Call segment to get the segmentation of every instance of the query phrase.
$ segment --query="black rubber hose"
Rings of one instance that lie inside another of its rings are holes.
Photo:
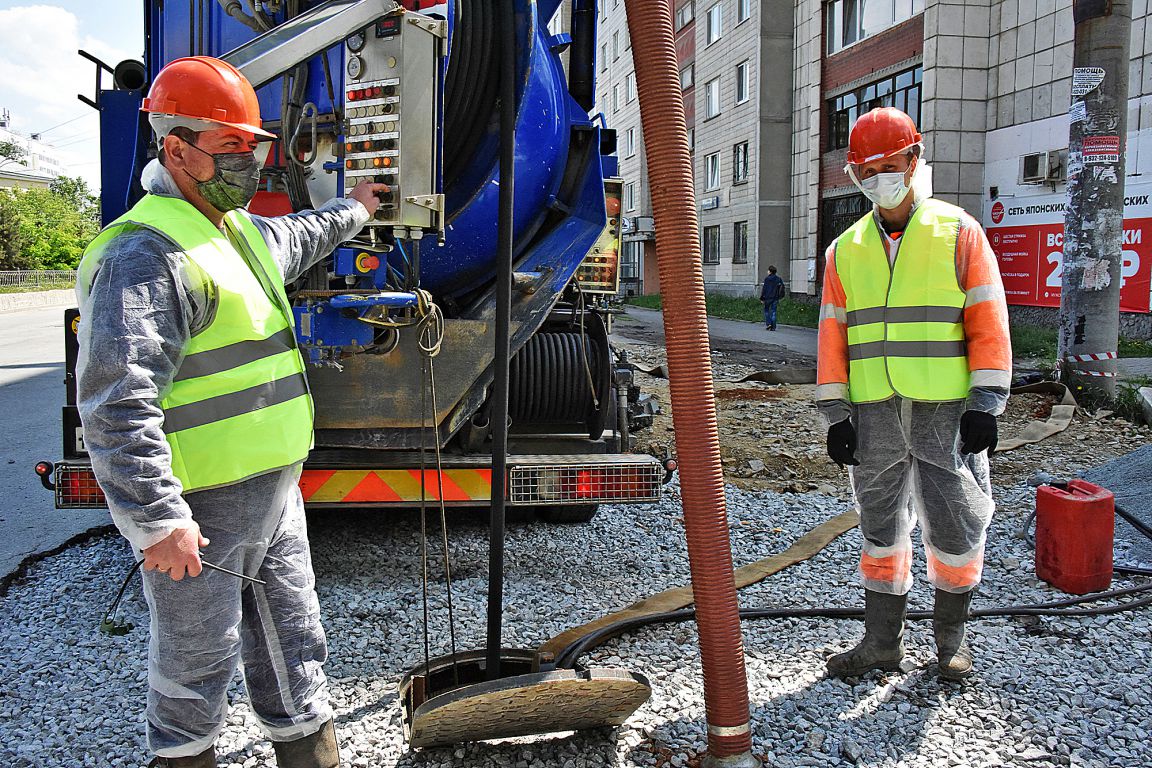
[[[1131,513],[1118,504],[1115,504],[1115,512],[1130,525],[1146,537],[1152,540],[1152,526],[1150,526],[1142,520]]]
[[[510,325],[514,239],[514,191],[515,187],[517,43],[514,0],[499,0],[501,42],[500,49],[500,140],[500,172],[496,299],[494,381],[492,401],[494,417],[492,460],[492,496],[490,530],[489,583],[487,614],[487,679],[494,680],[501,678],[501,664],[505,521],[510,359]]]
[[[496,13],[488,5],[488,0],[456,0],[452,49],[445,87],[445,161],[444,178],[445,188],[451,187],[457,176],[474,161],[477,148],[484,138],[496,115],[500,58],[497,54]]]
[[[1074,608],[1085,603],[1143,593],[1152,591],[1152,584],[1057,601],[997,608],[973,609],[970,615],[974,617],[1048,616],[1078,617],[1107,615],[1152,605],[1152,596],[1120,604],[1090,608]],[[646,626],[689,621],[695,618],[695,609],[686,609],[626,620],[609,625],[580,639],[556,653],[557,668],[572,668],[579,658],[605,642],[620,635]],[[793,618],[861,619],[865,613],[862,608],[829,607],[802,609],[790,608],[744,609],[739,612],[741,620]],[[920,610],[906,613],[909,620],[932,619],[933,611]]]

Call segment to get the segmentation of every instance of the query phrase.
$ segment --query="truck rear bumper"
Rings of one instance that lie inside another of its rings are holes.
[[[409,453],[385,462],[379,452],[373,452],[371,464],[350,467],[348,460],[326,461],[322,453],[307,461],[300,482],[303,498],[309,508],[356,507],[418,507],[425,502],[455,507],[482,506],[491,502],[492,469],[489,456],[445,457],[439,473],[432,458],[422,470]],[[640,503],[658,501],[666,472],[665,466],[654,457],[640,454],[581,454],[573,455],[512,455],[508,457],[507,499],[510,506],[559,505],[582,505],[604,503]],[[106,501],[88,462],[64,461],[51,467],[57,509],[82,509],[107,507]]]

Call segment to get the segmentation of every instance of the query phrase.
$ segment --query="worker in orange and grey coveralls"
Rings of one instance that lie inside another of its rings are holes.
[[[935,588],[934,629],[940,676],[954,681],[970,675],[973,658],[964,633],[972,595],[981,578],[986,532],[994,510],[987,461],[997,442],[996,416],[1004,411],[1011,381],[1011,352],[1005,296],[995,256],[979,224],[961,209],[926,194],[921,138],[911,118],[895,108],[880,108],[863,115],[851,130],[846,172],[875,206],[827,249],[819,334],[817,402],[829,425],[828,454],[839,465],[849,465],[864,541],[859,570],[865,589],[865,637],[856,647],[827,659],[829,673],[844,678],[874,669],[895,670],[904,655],[903,632],[908,593],[912,585],[912,530],[918,520],[927,556],[927,576]]]

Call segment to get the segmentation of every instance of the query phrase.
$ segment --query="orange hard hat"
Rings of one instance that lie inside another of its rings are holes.
[[[901,110],[891,107],[880,107],[872,110],[861,116],[852,127],[849,139],[849,147],[846,158],[848,163],[857,165],[885,158],[908,150],[922,141],[922,136],[917,131],[912,118]]]
[[[237,68],[221,60],[205,56],[195,56],[174,60],[161,69],[155,78],[141,108],[145,112],[205,120],[249,132],[261,137],[275,139],[275,135],[262,129],[258,98],[251,84]]]

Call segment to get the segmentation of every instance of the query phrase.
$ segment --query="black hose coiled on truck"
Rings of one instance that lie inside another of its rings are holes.
[[[495,12],[489,0],[455,0],[455,15],[451,53],[445,88],[445,139],[444,180],[445,188],[450,188],[458,175],[474,160],[477,148],[494,125],[498,100],[499,63]]]
[[[587,346],[588,363],[594,382],[602,381],[608,356],[598,339],[588,338],[582,339],[579,333],[546,332],[534,334],[511,361],[511,416],[515,423],[526,424],[586,423],[595,407],[586,372],[583,345]]]

